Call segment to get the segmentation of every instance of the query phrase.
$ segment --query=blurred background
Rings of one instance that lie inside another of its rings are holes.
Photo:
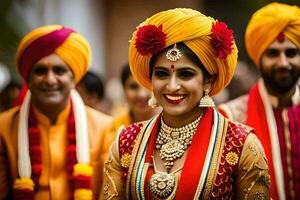
[[[253,12],[263,6],[271,2],[273,2],[269,0],[165,0],[0,0],[0,73],[5,75],[0,75],[0,93],[4,90],[6,86],[7,78],[1,78],[9,76],[8,80],[16,83],[17,88],[22,81],[16,72],[15,63],[15,54],[17,46],[23,36],[32,29],[39,26],[49,24],[62,24],[75,29],[87,38],[91,44],[93,52],[93,59],[91,69],[95,73],[102,78],[105,86],[105,98],[108,102],[121,103],[122,95],[122,87],[119,80],[121,67],[127,62],[128,48],[128,42],[135,27],[147,17],[159,11],[177,7],[187,7],[195,9],[227,23],[229,27],[233,29],[239,52],[239,61],[235,77],[227,90],[216,97],[217,103],[222,102],[240,95],[246,93],[258,77],[256,69],[250,61],[246,54],[244,47],[244,32],[248,21]],[[293,4],[300,6],[300,0],[279,0],[278,2]]]

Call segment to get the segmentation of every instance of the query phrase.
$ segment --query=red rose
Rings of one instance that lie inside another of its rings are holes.
[[[214,24],[213,22],[211,40],[211,44],[216,51],[216,56],[222,59],[226,59],[227,56],[232,53],[234,40],[233,36],[233,32],[232,30],[228,28],[226,24],[222,22],[216,21]]]
[[[166,35],[162,30],[162,26],[161,24],[158,28],[154,25],[147,25],[140,27],[137,32],[137,36],[136,38],[135,45],[139,53],[145,56],[146,55],[157,53],[165,47],[166,41]]]

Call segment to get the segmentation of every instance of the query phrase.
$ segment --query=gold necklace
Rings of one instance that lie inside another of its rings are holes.
[[[155,172],[151,177],[149,183],[149,188],[151,195],[154,199],[165,200],[174,199],[177,186],[178,182],[178,175],[175,174],[182,168],[176,170],[171,173],[163,172],[158,171],[156,168],[155,160],[153,156],[152,156],[154,171]]]
[[[201,115],[194,121],[182,127],[176,128],[171,127],[165,124],[165,123],[161,117],[161,127],[156,140],[155,144],[155,148],[160,151],[160,156],[163,161],[165,166],[168,171],[174,166],[174,161],[182,157],[185,152],[185,151],[190,145],[192,141],[193,136],[195,133],[198,124],[202,116],[202,112]]]

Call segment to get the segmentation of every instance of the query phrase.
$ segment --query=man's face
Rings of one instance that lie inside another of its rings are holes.
[[[287,92],[294,88],[299,78],[300,74],[300,52],[296,45],[291,42],[286,36],[285,39],[280,42],[276,40],[271,44],[263,54],[261,58],[261,63],[260,70],[265,83],[268,88],[272,91],[278,94],[286,93]]]
[[[44,57],[34,64],[30,72],[28,82],[28,86],[32,94],[32,101],[35,106],[39,107],[41,106],[47,108],[63,108],[68,102],[71,89],[73,89],[75,85],[73,81],[73,74],[67,65],[59,56],[55,54],[51,54],[51,55]]]

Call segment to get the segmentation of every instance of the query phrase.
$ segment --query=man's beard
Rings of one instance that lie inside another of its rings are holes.
[[[261,70],[261,73],[265,83],[271,90],[277,93],[282,94],[283,94],[291,90],[296,84],[299,78],[300,74],[300,69],[298,69],[295,67],[291,69],[281,68],[273,68],[270,75],[263,70]],[[289,74],[285,77],[280,79],[278,77],[280,73],[287,73]]]

